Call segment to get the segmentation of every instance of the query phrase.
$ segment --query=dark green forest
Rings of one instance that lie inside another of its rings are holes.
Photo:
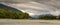
[[[60,15],[58,16],[50,15],[46,15],[44,16],[40,16],[39,19],[50,20],[60,20]]]
[[[28,13],[18,12],[14,12],[10,10],[6,9],[4,9],[0,8],[0,19],[28,19],[30,17]]]

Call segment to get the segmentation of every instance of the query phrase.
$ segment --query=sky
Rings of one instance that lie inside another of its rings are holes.
[[[23,12],[29,13],[29,15],[34,17],[39,15],[46,14],[51,14],[56,16],[60,15],[60,0],[0,0],[0,3],[4,4],[8,6],[10,6],[22,11]]]

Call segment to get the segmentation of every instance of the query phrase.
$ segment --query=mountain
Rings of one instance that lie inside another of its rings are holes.
[[[55,16],[51,14],[43,14],[45,15],[40,15],[39,19],[56,19],[57,16]]]
[[[40,17],[45,16],[54,16],[51,14],[44,14],[40,15]]]
[[[0,9],[6,9],[16,12],[21,12],[21,11],[15,8],[2,4],[0,4]]]
[[[28,13],[21,12],[21,11],[15,8],[8,6],[4,4],[0,4],[0,20],[1,18],[3,19],[7,18],[5,19],[28,19],[30,17]],[[12,12],[11,13],[11,11],[12,11]]]

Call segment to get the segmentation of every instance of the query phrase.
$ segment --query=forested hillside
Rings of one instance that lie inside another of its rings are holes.
[[[27,19],[31,16],[28,15],[30,14],[24,13],[21,11],[15,8],[2,4],[0,4],[0,18],[7,19]]]
[[[21,12],[14,12],[6,9],[0,8],[0,18],[7,19],[28,19],[30,17],[29,14]]]

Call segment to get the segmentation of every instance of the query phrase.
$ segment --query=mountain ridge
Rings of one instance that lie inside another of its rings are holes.
[[[15,8],[2,4],[0,4],[0,8],[3,9],[11,10],[12,11],[17,12],[21,12],[21,11]]]

